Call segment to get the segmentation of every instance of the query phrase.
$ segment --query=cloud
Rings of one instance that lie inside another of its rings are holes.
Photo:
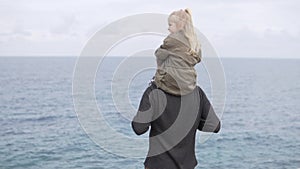
[[[266,29],[262,32],[257,32],[246,27],[235,31],[230,34],[227,34],[223,36],[215,37],[213,41],[217,48],[220,55],[224,57],[256,57],[279,58],[300,58],[300,56],[297,51],[299,47],[300,41],[300,34],[294,35],[290,34],[287,30],[274,30],[270,28]]]
[[[150,2],[143,0],[121,1],[122,0],[104,1],[98,1],[94,0],[88,1],[81,0],[71,3],[67,0],[55,1],[45,1],[31,0],[29,1],[6,1],[1,3],[0,8],[2,13],[0,16],[0,55],[78,55],[85,42],[97,31],[106,25],[118,19],[135,14],[146,13],[161,13],[168,14],[175,10],[188,7],[192,9],[195,26],[200,29],[215,46],[222,56],[247,57],[259,56],[260,55],[267,57],[286,57],[282,55],[287,55],[291,57],[300,57],[296,52],[297,47],[300,41],[300,22],[298,22],[298,18],[300,11],[300,2],[296,0],[266,0],[262,1],[258,0],[248,1],[231,0],[225,1],[221,0],[207,1],[206,0],[179,2],[154,0]],[[26,49],[24,48],[28,43],[32,46]]]
[[[50,29],[50,32],[54,34],[67,34],[71,32],[72,32],[72,28],[77,24],[79,23],[78,20],[77,20],[75,15],[70,15],[72,16],[63,16],[61,19],[61,23],[58,24],[54,27]]]

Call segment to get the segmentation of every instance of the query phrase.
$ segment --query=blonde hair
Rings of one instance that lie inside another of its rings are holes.
[[[190,45],[190,49],[188,52],[192,55],[198,54],[198,53],[200,49],[200,45],[198,41],[196,33],[195,33],[193,24],[192,19],[191,10],[187,8],[184,10],[180,9],[182,10],[172,12],[169,16],[168,20],[173,20],[176,24],[177,28],[181,29],[188,40],[188,41]]]

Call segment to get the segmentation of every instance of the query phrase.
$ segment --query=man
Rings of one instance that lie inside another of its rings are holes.
[[[145,91],[140,102],[138,111],[132,122],[132,128],[137,135],[140,135],[146,132],[149,128],[151,126],[149,137],[149,151],[144,163],[146,169],[194,169],[197,164],[197,161],[195,155],[195,136],[197,129],[201,131],[218,133],[220,129],[220,121],[205,94],[201,88],[197,86],[191,93],[181,96],[177,96],[167,93],[160,89],[159,90],[153,81],[150,86]]]

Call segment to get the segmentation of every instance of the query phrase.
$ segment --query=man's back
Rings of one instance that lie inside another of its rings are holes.
[[[204,92],[197,86],[194,91],[187,95],[181,96],[177,96],[169,94],[157,88],[155,84],[152,83],[145,91],[141,100],[138,113],[133,119],[132,126],[135,132],[140,135],[146,132],[151,125],[151,128],[149,138],[149,149],[147,157],[144,163],[146,168],[153,169],[192,169],[198,164],[195,156],[195,136],[197,129],[209,132],[218,132],[220,128],[220,122],[212,108]]]

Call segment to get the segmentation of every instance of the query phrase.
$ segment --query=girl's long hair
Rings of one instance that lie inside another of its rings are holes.
[[[170,19],[170,18],[175,19],[174,21],[176,22],[177,26],[178,26],[182,29],[184,34],[188,40],[188,41],[190,45],[190,51],[187,51],[192,55],[197,55],[200,49],[200,45],[198,41],[197,36],[195,32],[192,20],[192,17],[191,10],[187,8],[188,9],[176,11],[172,12],[169,16],[169,21]]]

